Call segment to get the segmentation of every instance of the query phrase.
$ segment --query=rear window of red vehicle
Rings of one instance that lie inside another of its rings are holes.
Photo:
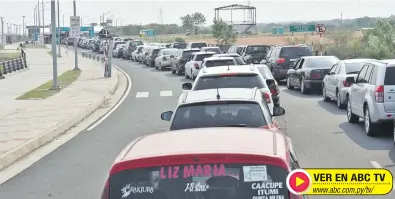
[[[286,187],[286,179],[288,172],[284,168],[272,165],[236,164],[191,164],[189,165],[179,165],[160,167],[134,169],[122,171],[111,176],[109,181],[110,185],[110,199],[208,199],[264,199],[268,198],[277,199],[289,199],[289,193]]]

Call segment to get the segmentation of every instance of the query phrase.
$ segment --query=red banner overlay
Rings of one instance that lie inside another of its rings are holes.
[[[178,166],[162,167],[160,169],[160,178],[163,179],[171,179],[182,178],[197,177],[201,177],[222,176],[226,176],[226,170],[224,165],[222,164],[218,165],[214,164],[215,165],[195,165],[181,166],[183,167]]]

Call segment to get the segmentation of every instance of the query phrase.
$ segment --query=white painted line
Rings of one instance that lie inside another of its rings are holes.
[[[117,66],[116,65],[112,65],[116,68],[123,73],[126,77],[127,78],[128,86],[126,91],[122,97],[109,112],[108,112],[99,120],[88,128],[85,130],[89,131],[93,129],[101,123],[113,113],[123,102],[129,94],[131,89],[131,80],[128,74]]]
[[[172,91],[160,91],[160,96],[164,96],[162,97],[167,96],[173,96],[173,95]]]
[[[370,161],[371,164],[376,168],[384,168],[376,161]]]
[[[137,92],[136,94],[136,98],[145,98],[149,96],[149,92]]]

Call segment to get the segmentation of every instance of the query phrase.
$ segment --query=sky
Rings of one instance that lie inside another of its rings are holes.
[[[86,25],[93,22],[99,23],[101,14],[107,13],[106,18],[111,16],[114,25],[158,23],[170,23],[181,24],[180,17],[190,13],[199,12],[206,16],[207,21],[206,25],[211,25],[214,17],[214,8],[234,4],[240,4],[247,5],[248,1],[206,0],[147,0],[143,1],[139,0],[76,0],[76,8],[77,16],[81,16],[83,25]],[[324,0],[270,0],[251,0],[250,4],[256,7],[257,11],[257,22],[261,23],[299,21],[313,21],[340,18],[342,12],[344,19],[355,18],[367,16],[374,17],[387,17],[395,13],[395,1],[383,0],[334,0],[330,1]],[[25,25],[33,25],[34,8],[38,0],[0,0],[0,17],[3,17],[4,24],[9,23],[22,25],[23,21],[21,16],[25,16]],[[60,22],[61,26],[69,26],[70,16],[73,15],[73,0],[60,0]],[[51,20],[51,4],[49,0],[44,0],[44,18],[45,24],[49,24]],[[243,21],[248,19],[244,11],[233,11],[233,21]],[[221,11],[220,16],[225,20],[230,21],[231,15],[229,11]],[[40,13],[41,21],[42,21],[42,13]],[[40,12],[41,12],[41,4],[40,2]]]

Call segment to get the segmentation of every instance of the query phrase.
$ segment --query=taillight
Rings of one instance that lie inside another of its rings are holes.
[[[109,181],[107,180],[103,190],[102,194],[100,198],[103,199],[109,199]]]
[[[265,92],[263,93],[262,94],[263,99],[264,98],[266,103],[271,103],[271,98],[269,93]]]
[[[378,103],[383,103],[384,101],[384,86],[382,85],[378,86],[377,86],[374,93],[375,93],[375,101]]]
[[[196,63],[194,63],[194,67],[197,69],[199,69],[199,65]]]
[[[276,61],[277,64],[281,64],[285,63],[285,58],[278,58]]]
[[[312,72],[311,74],[311,78],[321,78],[321,73],[319,72]]]
[[[343,86],[346,87],[350,87],[352,85],[348,83],[347,84],[346,80],[343,80]]]
[[[266,125],[264,126],[260,126],[259,128],[269,129],[270,128]]]
[[[219,75],[221,76],[234,76],[238,74],[236,73],[225,73],[223,74]]]

